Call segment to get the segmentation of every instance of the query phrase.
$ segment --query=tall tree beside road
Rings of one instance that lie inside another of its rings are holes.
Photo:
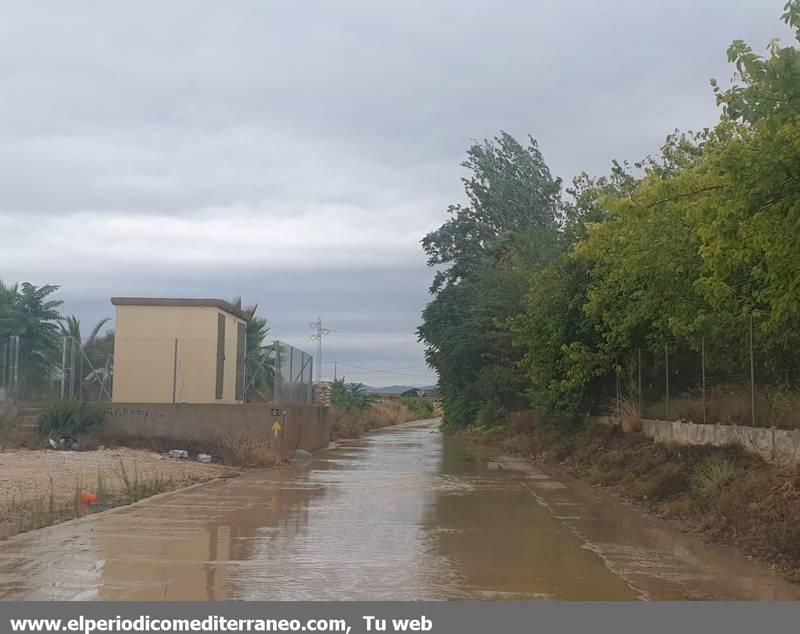
[[[742,372],[742,340],[755,317],[757,375],[783,383],[800,362],[800,191],[800,50],[773,41],[766,56],[757,55],[749,45],[736,40],[727,52],[736,69],[735,81],[726,90],[711,82],[721,113],[718,124],[699,133],[672,133],[658,154],[632,166],[614,163],[610,177],[594,179],[584,174],[575,179],[566,202],[559,202],[559,181],[551,177],[534,143],[525,150],[507,135],[472,147],[465,165],[473,174],[465,183],[468,205],[450,207],[452,218],[422,241],[430,265],[438,268],[431,290],[435,297],[425,310],[419,333],[427,348],[427,360],[439,373],[447,420],[464,425],[517,404],[519,395],[527,394],[529,405],[568,412],[584,411],[608,397],[608,379],[634,380],[631,364],[639,348],[661,356],[666,351],[699,352],[704,343],[714,342],[705,358],[706,368],[723,377]],[[783,18],[800,39],[800,0],[789,0]]]
[[[493,140],[475,144],[467,151],[467,159],[462,165],[471,172],[464,182],[467,204],[451,206],[448,210],[452,217],[438,229],[427,235],[422,242],[430,266],[437,269],[430,290],[434,297],[425,309],[418,335],[425,344],[427,362],[438,372],[447,422],[466,425],[479,415],[489,420],[524,402],[522,376],[517,367],[518,354],[512,349],[510,333],[500,323],[518,312],[529,285],[530,272],[552,260],[558,249],[560,213],[560,181],[552,177],[536,143],[532,138],[526,148],[508,134],[502,133]]]

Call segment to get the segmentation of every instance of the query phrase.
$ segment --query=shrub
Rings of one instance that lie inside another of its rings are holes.
[[[420,415],[409,407],[404,399],[388,398],[371,402],[366,409],[333,405],[330,411],[332,425],[334,436],[340,438],[357,438],[367,431],[419,419]]]
[[[45,435],[70,436],[76,436],[100,429],[106,422],[105,409],[100,405],[75,399],[64,399],[53,403],[42,412],[40,419],[40,428]]]
[[[731,479],[735,474],[735,464],[734,460],[717,456],[710,456],[698,465],[693,474],[690,483],[692,491],[698,495],[705,496],[716,492]]]
[[[429,399],[425,399],[414,397],[401,397],[400,402],[414,414],[419,419],[426,419],[434,417],[434,403]]]
[[[477,423],[482,426],[493,426],[498,424],[508,416],[508,412],[499,402],[493,401],[486,401],[480,406],[477,417]]]

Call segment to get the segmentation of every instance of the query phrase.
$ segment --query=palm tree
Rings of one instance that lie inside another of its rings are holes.
[[[111,320],[107,317],[98,321],[90,332],[85,341],[82,337],[80,320],[77,316],[72,315],[64,318],[59,324],[62,337],[72,337],[76,343],[79,358],[74,360],[79,371],[72,374],[72,388],[71,393],[80,396],[82,388],[87,379],[94,380],[97,372],[101,371],[103,359],[99,358],[91,353],[100,340],[99,335],[102,328]],[[87,362],[88,368],[84,364],[84,358]]]
[[[29,392],[29,396],[42,395],[53,379],[55,353],[58,349],[58,323],[63,319],[58,309],[64,302],[47,298],[60,288],[56,285],[45,285],[37,287],[28,282],[8,286],[0,281],[0,337],[19,336],[19,370],[20,388]]]
[[[331,392],[331,404],[340,407],[347,409],[364,410],[377,400],[376,396],[367,392],[365,384],[359,383],[346,383],[345,378],[335,379],[332,385]]]
[[[80,321],[75,314],[64,318],[59,324],[62,336],[67,337],[72,337],[78,342],[82,349],[86,349],[92,345],[99,334],[101,329],[112,319],[108,317],[99,320],[92,329],[87,339],[84,341],[81,335]]]
[[[18,289],[18,284],[9,285],[0,280],[0,337],[12,334],[11,329],[12,322],[11,321],[12,313],[16,300]]]
[[[257,394],[266,399],[271,396],[273,387],[274,365],[266,342],[269,331],[267,319],[256,315],[258,304],[243,306],[242,296],[236,296],[229,302],[232,306],[248,315],[249,319],[246,326],[246,345],[245,362],[247,382],[250,386],[245,395],[245,401],[253,394]]]

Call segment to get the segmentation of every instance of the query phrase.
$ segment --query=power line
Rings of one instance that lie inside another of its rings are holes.
[[[396,372],[389,370],[382,370],[338,361],[334,362],[340,365],[356,369],[365,370],[371,372],[385,374],[389,374],[395,376],[404,376],[422,378],[432,378],[431,374],[415,374]]]
[[[369,369],[378,372],[392,372],[402,370],[406,370],[424,368],[429,368],[429,365],[421,365],[407,366],[385,369],[380,369],[366,368],[362,366],[356,366],[362,369]],[[352,365],[341,361],[335,360],[330,360],[322,362],[325,364],[333,364]]]

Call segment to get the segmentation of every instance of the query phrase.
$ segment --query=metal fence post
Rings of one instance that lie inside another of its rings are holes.
[[[276,340],[274,345],[275,349],[275,367],[273,375],[273,402],[279,405],[282,399],[281,388],[281,375],[282,371],[281,364],[281,345],[280,341]]]
[[[78,396],[79,400],[83,400],[83,391],[84,369],[84,357],[83,346],[79,344],[80,354],[79,358],[80,364],[79,362],[78,387]]]
[[[703,410],[703,423],[705,424],[707,421],[707,408],[706,385],[705,358],[705,353],[704,336],[701,339],[701,360],[702,388]]]
[[[314,360],[312,356],[309,360],[310,368],[309,372],[308,391],[308,403],[314,403],[313,394],[313,389],[314,383],[313,379],[314,375]]]
[[[642,417],[644,415],[643,406],[642,373],[641,349],[639,346],[638,351],[638,390],[639,412]]]
[[[172,402],[174,404],[176,401],[177,374],[178,348],[178,338],[175,338],[174,343],[173,370]]]
[[[19,376],[20,338],[17,334],[9,338],[10,351],[9,354],[10,371],[11,387],[12,385],[11,394],[15,397],[17,397],[19,392]]]
[[[76,397],[75,377],[76,363],[76,352],[77,338],[67,335],[62,338],[62,357],[60,383],[60,399]],[[48,384],[52,379],[50,377]]]
[[[669,364],[668,349],[668,345],[669,344],[665,343],[665,374],[666,396],[666,410],[667,420],[670,420],[670,402],[669,379]]]
[[[71,336],[70,347],[70,398],[74,398],[75,396],[76,352],[75,352],[77,339]]]
[[[754,349],[753,336],[753,316],[751,312],[749,320],[749,333],[750,355],[750,369],[751,391],[751,422],[754,427],[756,424],[755,388],[754,373],[754,354],[753,347]]]
[[[66,358],[66,337],[62,337],[62,353],[61,376],[60,399],[64,399],[65,390]]]
[[[293,372],[294,348],[290,346],[289,351],[289,370],[288,374],[289,380],[289,389],[290,397],[293,401],[296,397],[294,396],[296,393],[295,387],[293,384],[294,377]]]
[[[3,391],[3,395],[5,398],[5,391],[7,389],[8,379],[7,381],[8,365],[7,359],[8,355],[8,344],[3,341],[0,345],[0,387]]]

